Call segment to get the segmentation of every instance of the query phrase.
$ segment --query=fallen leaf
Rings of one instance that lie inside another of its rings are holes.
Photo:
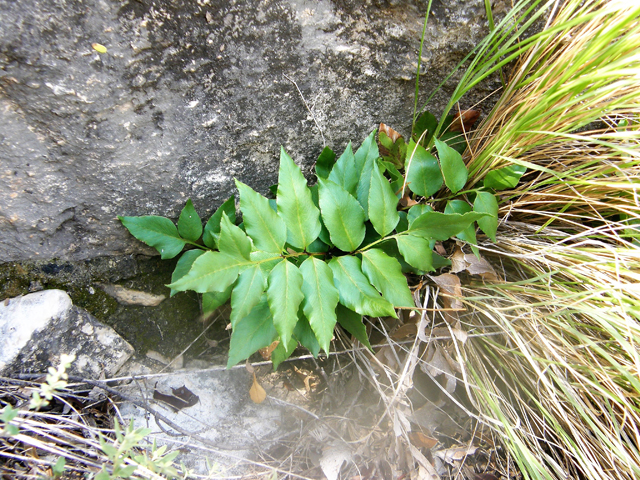
[[[418,202],[414,200],[410,197],[410,191],[407,189],[403,197],[399,200],[399,204],[403,209],[407,209],[413,206],[418,204]]]
[[[468,456],[474,455],[478,449],[478,447],[456,447],[437,451],[433,454],[438,458],[449,464],[454,465],[454,462],[458,462],[464,460]]]
[[[136,290],[128,289],[119,285],[97,283],[97,285],[106,293],[116,299],[120,303],[124,305],[158,306],[166,297],[164,295],[156,295]]]
[[[386,134],[392,141],[394,143],[400,138],[403,136],[392,128],[383,123],[380,123],[379,130],[379,132],[382,132]]]
[[[330,448],[323,452],[322,456],[320,459],[320,465],[323,472],[327,478],[327,480],[337,480],[343,463],[350,461],[352,457],[351,453],[344,448]]]
[[[473,110],[471,109],[460,112],[457,112],[455,115],[451,125],[448,130],[451,132],[460,132],[464,131],[467,132],[471,130],[481,114],[481,110]]]
[[[457,246],[455,252],[450,258],[451,262],[452,262],[451,273],[458,273],[466,270],[470,275],[480,275],[484,280],[495,281],[499,281],[501,280],[489,262],[484,257],[480,256],[480,259],[473,254],[465,254],[459,246]]]
[[[167,404],[176,412],[182,409],[196,405],[199,401],[200,398],[183,385],[182,387],[175,389],[171,387],[172,393],[171,395],[164,394],[155,389],[154,391],[153,398]]]
[[[399,366],[391,346],[385,345],[376,353],[375,357],[380,363],[385,365],[393,371],[397,371]],[[374,364],[377,368],[379,366]]]
[[[451,331],[456,338],[462,343],[464,344],[467,340],[468,339],[468,335],[465,331],[460,328],[456,327],[452,327]],[[459,322],[457,322],[458,324],[459,326]]]
[[[255,373],[253,375],[253,383],[249,391],[251,400],[255,403],[258,404],[262,403],[266,398],[266,392],[263,388],[258,382]]]
[[[278,345],[279,344],[279,340],[277,340],[273,342],[267,347],[262,348],[258,350],[258,351],[265,361],[267,361],[271,360],[271,355],[272,353]]]
[[[106,52],[107,54],[107,48],[104,46],[98,43],[92,43],[92,48],[99,53],[105,54]]]
[[[449,258],[452,263],[451,268],[451,273],[457,273],[465,271],[467,267],[467,263],[465,259],[465,255],[463,251],[457,246],[452,256]]]
[[[414,411],[410,417],[410,420],[429,432],[437,432],[445,420],[449,417],[440,409],[439,409],[435,403],[428,401],[425,405]]]
[[[440,480],[440,477],[434,468],[425,456],[414,445],[409,445],[412,457],[419,464],[418,477],[417,475],[418,480]]]
[[[409,435],[412,444],[417,447],[430,449],[434,447],[438,442],[438,440],[432,437],[426,435],[420,432],[410,432]]]
[[[438,345],[431,344],[427,351],[425,360],[420,365],[421,370],[434,378],[444,374],[445,382],[445,390],[449,393],[453,393],[456,387],[457,380],[447,359],[440,346]]]
[[[456,275],[447,273],[437,276],[429,276],[438,286],[445,295],[443,301],[445,308],[463,309],[463,304],[461,300],[462,296],[461,284],[460,280]]]
[[[250,364],[249,359],[247,359],[245,363],[245,368],[249,374],[255,374],[255,369],[251,363]]]
[[[409,338],[414,338],[417,333],[417,324],[405,324],[398,328],[391,336],[394,340],[403,340]]]
[[[156,351],[152,350],[148,350],[145,354],[147,358],[154,360],[165,365],[169,364],[170,360],[168,359],[160,353]]]

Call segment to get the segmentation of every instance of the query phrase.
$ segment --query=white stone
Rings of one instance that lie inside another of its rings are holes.
[[[57,365],[61,354],[72,354],[76,356],[76,360],[69,369],[70,373],[90,378],[99,378],[103,375],[112,376],[133,355],[133,348],[110,327],[102,324],[87,312],[74,306],[69,296],[62,290],[45,290],[33,294],[6,300],[0,304],[0,375],[9,375],[20,372],[30,372],[39,373],[46,372],[48,367]]]
[[[0,372],[7,365],[13,361],[35,332],[45,329],[53,319],[60,318],[67,313],[72,306],[71,298],[62,290],[45,290],[39,292],[20,297],[5,300],[0,306]]]

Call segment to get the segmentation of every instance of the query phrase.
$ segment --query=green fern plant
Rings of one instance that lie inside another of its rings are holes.
[[[275,367],[290,355],[299,342],[316,356],[321,349],[328,353],[334,328],[337,323],[365,345],[370,346],[361,316],[396,316],[395,309],[415,307],[404,273],[422,274],[448,264],[448,260],[433,252],[434,244],[457,235],[475,241],[475,221],[489,236],[494,237],[497,224],[497,201],[490,191],[476,191],[473,206],[461,200],[447,204],[448,211],[438,213],[425,203],[418,203],[405,211],[398,203],[405,190],[421,201],[438,191],[444,183],[454,195],[463,188],[467,179],[467,171],[460,153],[443,141],[432,139],[438,159],[413,139],[403,151],[412,166],[407,179],[397,168],[404,169],[404,159],[397,165],[380,157],[374,130],[354,154],[350,143],[339,158],[327,147],[316,162],[317,185],[309,186],[300,169],[286,152],[281,148],[278,184],[274,189],[276,199],[268,199],[236,179],[242,223],[236,226],[235,198],[231,198],[218,208],[204,226],[191,201],[187,201],[176,226],[171,220],[160,216],[119,217],[126,228],[138,239],[157,249],[163,259],[175,258],[187,247],[178,262],[169,285],[172,295],[181,291],[192,290],[203,294],[203,310],[208,313],[230,300],[232,330],[228,366],[234,365],[278,339],[279,343],[272,356]]]

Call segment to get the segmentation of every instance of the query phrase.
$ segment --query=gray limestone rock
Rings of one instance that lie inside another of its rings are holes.
[[[108,377],[114,375],[133,353],[133,348],[111,328],[102,324],[85,311],[73,306],[70,297],[62,290],[46,290],[20,297],[5,300],[0,306],[0,375],[9,375],[17,373],[46,372],[49,366],[57,365],[61,354],[73,354],[77,357],[69,370],[70,373],[96,379],[104,375]]]
[[[79,3],[60,0],[0,0],[0,251],[0,262],[39,259],[81,260],[98,256],[150,251],[133,239],[117,220],[117,215],[163,215],[176,218],[188,197],[204,218],[234,192],[234,176],[263,193],[277,180],[278,148],[282,144],[308,175],[324,141],[291,79],[296,82],[328,145],[340,153],[351,139],[356,146],[382,121],[407,134],[411,121],[416,66],[426,0],[246,0],[87,0]],[[421,90],[425,97],[487,32],[483,0],[441,0],[434,3],[423,51]],[[455,81],[454,77],[433,100],[434,112],[439,113]],[[492,90],[495,85],[484,85],[461,106],[467,108]],[[96,43],[107,47],[102,54],[91,46]]]
[[[183,370],[163,375],[153,375],[153,369],[145,359],[142,364],[132,359],[122,370],[137,377],[137,381],[127,386],[118,386],[119,390],[131,397],[142,400],[142,395],[147,405],[189,433],[197,435],[216,445],[216,449],[212,450],[189,435],[179,435],[165,424],[158,425],[155,418],[145,410],[127,401],[123,401],[119,406],[119,411],[126,423],[133,421],[135,426],[149,428],[151,432],[147,440],[174,448],[179,445],[186,446],[176,461],[184,464],[196,474],[209,475],[216,473],[223,476],[242,473],[238,465],[246,464],[245,460],[255,459],[255,452],[266,451],[285,433],[292,428],[296,432],[296,420],[292,413],[292,407],[278,402],[271,398],[260,404],[253,403],[248,395],[252,377],[244,368],[227,370],[223,367],[206,370]],[[193,400],[185,407],[178,410],[161,399],[178,395],[186,398],[185,392]]]

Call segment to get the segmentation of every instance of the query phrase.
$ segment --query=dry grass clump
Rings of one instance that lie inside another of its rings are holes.
[[[496,244],[483,244],[482,251],[506,272],[507,283],[469,286],[465,302],[473,310],[468,319],[476,325],[497,326],[504,332],[500,337],[476,338],[466,350],[472,397],[485,422],[503,435],[525,478],[631,479],[640,477],[640,248],[638,244],[640,165],[640,6],[633,1],[559,1],[546,29],[538,35],[518,61],[506,90],[487,120],[472,137],[467,155],[473,187],[492,169],[514,163],[529,168],[519,187],[503,196],[501,225]]]

